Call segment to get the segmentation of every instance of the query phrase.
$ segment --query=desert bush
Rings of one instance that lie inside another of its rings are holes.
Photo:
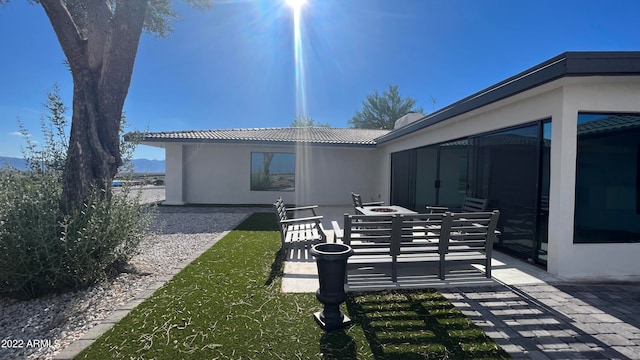
[[[101,189],[95,189],[81,208],[66,212],[61,209],[62,193],[62,172],[66,143],[56,141],[53,134],[64,134],[64,121],[54,121],[49,117],[52,127],[42,126],[47,145],[38,150],[29,137],[25,157],[32,168],[28,172],[9,170],[0,172],[0,295],[31,298],[50,293],[86,287],[104,279],[116,269],[120,270],[137,251],[139,242],[147,235],[151,217],[151,208],[141,204],[141,194],[126,186],[111,194],[107,194]],[[64,107],[60,106],[58,96],[49,96],[49,102],[56,101],[55,109],[49,108],[57,118],[63,117]],[[22,132],[27,133],[25,128],[21,126]]]
[[[150,208],[140,205],[140,199],[127,188],[117,192],[109,200],[96,189],[82,208],[66,215],[60,210],[61,186],[57,175],[49,173],[30,174],[26,175],[13,172],[4,172],[0,177],[0,264],[0,293],[5,296],[22,297],[36,297],[44,294],[85,287],[105,279],[112,270],[121,268],[137,251],[138,245],[147,233],[151,213]]]

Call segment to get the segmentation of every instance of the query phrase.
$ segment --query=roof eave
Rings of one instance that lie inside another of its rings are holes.
[[[275,145],[292,146],[304,144],[319,146],[344,147],[373,148],[377,147],[377,143],[344,143],[328,142],[306,141],[287,141],[265,140],[253,140],[231,139],[217,139],[169,138],[146,138],[141,141],[143,143],[177,143],[200,144],[241,144],[264,145]]]

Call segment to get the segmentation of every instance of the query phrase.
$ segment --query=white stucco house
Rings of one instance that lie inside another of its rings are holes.
[[[501,210],[499,249],[544,267],[552,274],[568,278],[640,280],[640,92],[640,52],[567,52],[426,116],[411,115],[398,122],[394,131],[317,128],[248,129],[158,132],[145,134],[143,144],[166,148],[166,204],[271,204],[278,195],[290,204],[348,205],[351,191],[360,192],[365,200],[380,200],[418,210],[427,205],[458,206],[465,195],[489,199],[489,207]]]

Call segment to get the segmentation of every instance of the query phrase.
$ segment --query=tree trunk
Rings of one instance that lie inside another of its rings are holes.
[[[112,180],[122,162],[120,151],[120,125],[124,103],[128,92],[139,42],[148,6],[148,0],[87,1],[80,5],[60,0],[40,0],[57,36],[70,67],[74,83],[72,124],[67,157],[63,180],[63,195],[62,206],[65,211],[81,207],[93,189],[102,190],[105,197],[110,197]]]
[[[122,164],[119,147],[119,136],[120,118],[106,119],[102,115],[97,100],[99,96],[96,92],[94,87],[85,87],[74,84],[72,125],[63,182],[63,208],[72,209],[83,203],[87,198],[93,189],[102,190],[105,196],[110,197],[112,181],[117,172],[118,167]],[[104,128],[114,128],[115,130],[99,131]],[[89,82],[96,82],[91,79],[85,79]]]

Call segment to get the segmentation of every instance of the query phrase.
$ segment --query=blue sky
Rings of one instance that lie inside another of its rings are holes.
[[[386,90],[389,84],[398,85],[402,95],[414,97],[427,113],[441,108],[566,51],[589,51],[640,50],[640,30],[637,26],[640,3],[636,0],[603,1],[578,0],[308,0],[302,11],[301,34],[306,115],[335,127],[348,127],[348,122],[370,92]],[[147,34],[142,36],[125,110],[131,129],[158,131],[260,127],[287,127],[301,111],[295,98],[303,90],[296,87],[292,10],[281,0],[217,0],[212,9],[203,12],[176,1],[175,6],[181,17],[169,39],[157,39]],[[0,9],[0,150],[0,156],[19,156],[24,139],[17,135],[19,117],[33,133],[37,142],[47,92],[57,82],[66,105],[71,106],[72,83],[59,45],[42,8],[22,0],[15,0]],[[164,159],[164,150],[141,145],[135,153],[135,158]]]

